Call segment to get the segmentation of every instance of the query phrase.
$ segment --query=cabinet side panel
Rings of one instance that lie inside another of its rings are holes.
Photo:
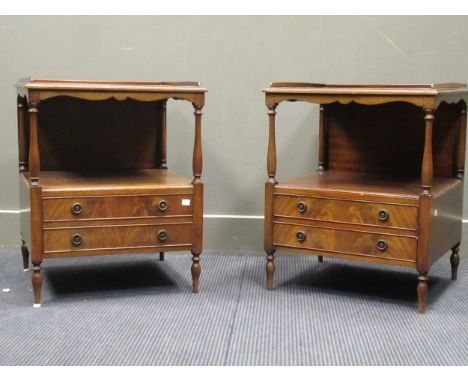
[[[432,204],[431,215],[430,242],[429,251],[429,264],[430,266],[454,246],[461,241],[462,231],[463,190],[463,184],[461,180],[457,185],[438,196],[433,198]]]

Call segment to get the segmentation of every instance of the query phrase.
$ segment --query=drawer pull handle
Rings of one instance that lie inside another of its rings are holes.
[[[296,233],[296,237],[297,241],[302,242],[304,242],[306,238],[306,233],[302,231],[300,231]]]
[[[161,241],[166,241],[168,237],[167,232],[164,230],[160,230],[158,233],[158,240]]]
[[[389,217],[389,213],[385,210],[380,210],[379,213],[379,219],[383,222],[387,221]]]
[[[301,201],[297,203],[297,210],[301,213],[302,213],[306,212],[307,208],[307,205],[303,202]]]
[[[74,215],[77,216],[81,214],[83,209],[80,203],[74,203],[72,206],[71,210]]]
[[[158,205],[158,209],[162,212],[167,210],[168,206],[167,202],[164,200],[160,200],[162,201],[159,201]]]
[[[383,240],[379,240],[377,244],[378,249],[382,252],[386,251],[388,247],[388,246],[387,242]]]
[[[75,246],[80,246],[82,243],[82,237],[78,234],[74,234],[71,239],[72,244]]]

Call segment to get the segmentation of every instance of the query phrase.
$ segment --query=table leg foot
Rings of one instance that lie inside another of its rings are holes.
[[[266,273],[267,283],[267,290],[273,290],[273,282],[275,270],[276,269],[275,262],[274,252],[270,253],[267,253]]]
[[[418,296],[418,309],[419,313],[424,313],[426,309],[426,304],[428,289],[428,279],[427,272],[425,273],[419,273],[418,278],[417,294]]]
[[[199,291],[199,280],[201,272],[200,258],[200,254],[197,254],[192,252],[193,257],[192,258],[191,275],[192,273],[192,292],[194,293],[198,293]]]
[[[452,276],[452,280],[457,280],[458,267],[460,262],[459,252],[459,248],[460,244],[457,244],[456,246],[452,248],[452,253],[450,259]]]

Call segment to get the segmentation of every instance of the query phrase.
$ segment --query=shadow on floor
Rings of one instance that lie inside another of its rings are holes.
[[[278,285],[278,288],[288,287],[291,288],[302,288],[304,287],[319,290],[321,292],[337,294],[345,294],[348,296],[365,296],[388,299],[396,303],[400,302],[406,305],[409,302],[416,302],[417,298],[417,272],[402,271],[397,268],[389,269],[379,269],[364,267],[358,265],[336,264],[328,264],[324,263],[321,267],[314,267],[309,270],[300,273]],[[429,300],[436,301],[452,283],[450,276],[450,271],[448,270],[446,278],[438,277],[429,277]]]
[[[45,268],[44,273],[44,282],[51,290],[51,294],[64,295],[79,293],[100,292],[110,292],[147,289],[170,288],[177,288],[177,284],[161,268],[163,267],[159,263],[151,261],[144,261],[142,262],[134,262],[111,264],[102,264],[70,265]]]

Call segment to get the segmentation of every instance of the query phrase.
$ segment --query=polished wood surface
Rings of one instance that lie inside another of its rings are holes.
[[[379,175],[362,173],[358,173],[339,171],[328,171],[323,173],[317,172],[295,177],[287,180],[281,181],[275,186],[275,193],[297,194],[315,196],[326,196],[332,194],[344,199],[394,201],[403,204],[409,204],[418,205],[418,201],[421,190],[421,183],[419,178],[415,177],[397,177],[380,174]],[[433,181],[432,193],[437,195],[446,191],[458,183],[456,178],[435,178]]]
[[[192,194],[183,195],[177,194],[175,195],[161,195],[121,196],[62,198],[44,198],[43,210],[44,222],[57,221],[69,221],[95,219],[105,219],[143,217],[166,216],[192,216]]]
[[[418,310],[424,313],[426,306],[430,266],[451,249],[452,278],[456,276],[459,259],[458,250],[461,237],[461,227],[464,163],[466,142],[466,105],[468,98],[468,89],[465,84],[349,85],[276,82],[264,90],[269,118],[269,130],[267,162],[268,177],[265,193],[265,250],[267,254],[267,289],[271,290],[273,286],[275,251],[279,250],[293,253],[319,255],[319,262],[326,256],[416,268],[418,275]],[[275,119],[279,104],[286,101],[303,101],[319,105],[319,134],[318,171],[285,180],[276,180],[276,156]]]
[[[327,125],[327,130],[329,137],[329,170],[360,172],[391,175],[399,177],[406,176],[413,176],[421,171],[424,143],[424,110],[411,104],[398,102],[386,104],[369,106],[352,103],[345,106],[337,104],[328,105],[324,108],[328,112]],[[458,114],[457,105],[444,104],[437,110],[437,122],[434,126],[433,133],[433,159],[434,177],[449,177],[453,175],[454,163],[453,147],[456,140]],[[361,145],[359,150],[352,150],[362,139],[373,143],[366,145]]]
[[[38,132],[39,145],[41,149],[41,171],[68,170],[89,170],[150,169],[158,167],[162,151],[158,143],[163,141],[159,139],[160,132],[158,128],[162,113],[163,101],[153,102],[139,102],[129,99],[122,101],[111,99],[100,101],[93,101],[77,99],[72,97],[59,96],[41,102],[38,122],[41,127]],[[81,155],[84,151],[88,155]],[[132,161],[127,160],[132,157]],[[90,135],[93,139],[89,140]]]
[[[106,195],[117,194],[133,194],[138,193],[145,194],[158,192],[171,193],[193,193],[193,187],[190,180],[168,170],[150,169],[136,169],[132,170],[108,171],[45,171],[41,172],[41,185],[45,196],[55,197],[76,195],[101,195],[104,191]],[[30,174],[26,171],[23,175],[27,178]]]
[[[277,105],[284,101],[301,101],[325,105],[337,102],[344,105],[353,102],[363,105],[373,105],[397,102],[406,102],[423,108],[432,109],[436,109],[443,103],[456,103],[462,100],[466,104],[468,97],[468,89],[466,84],[458,83],[422,84],[398,85],[400,84],[388,85],[377,84],[375,85],[337,85],[294,83],[282,82],[280,83],[272,83],[271,86],[263,90],[266,95],[266,100],[267,106]]]
[[[313,253],[314,250],[368,257],[378,257],[384,259],[397,259],[414,263],[416,259],[416,246],[417,242],[416,238],[385,234],[370,234],[348,230],[321,228],[302,225],[278,224],[274,224],[274,245],[299,249]],[[299,233],[304,233],[305,238],[302,242],[295,236]],[[379,242],[385,244],[384,249],[379,249]]]
[[[418,216],[418,208],[414,206],[378,203],[359,201],[351,201],[327,198],[314,198],[298,196],[276,195],[274,205],[274,217],[287,217],[320,221],[328,221],[371,226],[401,228],[413,230],[417,230]]]
[[[156,252],[163,261],[165,252],[192,250],[192,290],[198,292],[199,286],[203,225],[203,202],[201,120],[205,89],[195,82],[110,82],[25,79],[18,82],[18,122],[22,249],[24,268],[31,257],[33,273],[32,277],[35,307],[41,305],[42,263],[45,258]],[[193,104],[195,115],[195,135],[193,155],[193,179],[187,179],[167,170],[167,103],[169,99],[187,100]]]
[[[59,253],[65,254],[80,251],[96,251],[100,249],[131,249],[136,247],[157,248],[163,247],[166,252],[172,247],[179,246],[190,246],[192,242],[192,234],[193,232],[192,223],[174,224],[163,223],[159,225],[145,224],[119,225],[112,225],[112,223],[106,223],[99,226],[93,227],[54,228],[44,230],[44,254],[46,258],[50,255],[57,258]],[[161,232],[165,232],[164,241],[157,234]],[[75,234],[78,240],[76,244],[72,241]]]
[[[175,92],[205,92],[208,90],[202,87],[199,82],[193,81],[167,82],[157,82],[105,81],[71,80],[39,79],[27,78],[19,80],[16,86],[19,88],[25,88],[31,90],[39,90],[56,89],[61,90],[78,89],[88,91],[113,91],[122,90],[131,91],[154,92],[168,91]]]

